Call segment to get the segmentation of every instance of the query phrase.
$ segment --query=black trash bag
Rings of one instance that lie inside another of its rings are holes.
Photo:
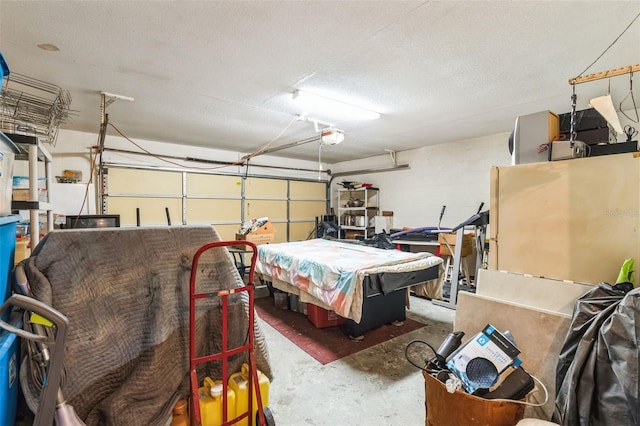
[[[322,221],[318,223],[315,232],[315,238],[322,238],[326,239],[333,238],[335,239],[338,238],[339,228],[337,224],[333,222],[329,221]]]
[[[576,303],[571,324],[560,354],[556,372],[556,406],[552,420],[562,425],[607,426],[637,425],[640,421],[638,378],[640,335],[640,289],[630,290],[629,286],[623,285],[612,286],[602,283],[580,298]]]
[[[375,247],[381,249],[396,249],[396,245],[392,241],[386,233],[382,232],[382,233],[375,234],[372,238],[363,240],[363,243],[366,245]]]

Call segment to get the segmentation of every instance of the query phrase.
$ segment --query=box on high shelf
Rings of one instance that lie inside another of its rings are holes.
[[[12,197],[13,201],[37,201],[35,200],[30,200],[30,189],[12,189]],[[43,202],[47,202],[47,189],[38,188],[37,192],[38,194],[38,201]]]

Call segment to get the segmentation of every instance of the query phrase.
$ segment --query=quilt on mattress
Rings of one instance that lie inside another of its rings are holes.
[[[422,270],[442,263],[442,259],[429,253],[412,253],[395,250],[383,250],[377,248],[323,239],[314,239],[305,241],[262,245],[258,246],[258,260],[256,266],[256,271],[271,278],[276,282],[283,282],[296,287],[302,293],[306,293],[343,317],[359,322],[361,318],[362,294],[362,283],[366,275],[384,272],[405,272]]]

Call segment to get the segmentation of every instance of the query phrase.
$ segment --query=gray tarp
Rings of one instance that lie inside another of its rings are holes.
[[[167,227],[52,231],[40,242],[34,254],[23,262],[34,297],[56,308],[68,317],[70,324],[65,349],[66,380],[62,389],[67,400],[88,425],[162,425],[169,419],[172,407],[177,399],[189,395],[189,362],[188,351],[189,285],[192,259],[196,250],[205,244],[220,239],[214,229],[206,226]],[[244,286],[226,249],[216,247],[201,257],[198,274],[197,291],[203,292]],[[197,355],[221,352],[221,316],[219,299],[207,299],[197,304]],[[244,343],[248,329],[247,293],[232,295],[229,316],[229,344],[233,347]],[[261,329],[255,323],[257,367],[271,378],[268,355]],[[208,375],[215,379],[220,379],[220,366],[216,363],[210,363],[197,371],[201,376]],[[238,372],[247,354],[243,353],[231,361],[230,368]],[[33,384],[28,383],[27,393],[36,394]]]
[[[595,287],[576,302],[571,325],[561,351],[557,368],[556,385],[556,409],[553,420],[563,425],[596,426],[600,425],[621,426],[638,425],[640,420],[638,400],[639,395],[638,380],[640,332],[640,289],[633,289],[627,293],[619,288],[603,284]]]

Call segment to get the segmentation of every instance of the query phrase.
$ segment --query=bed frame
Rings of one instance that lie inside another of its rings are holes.
[[[423,270],[410,272],[392,273],[383,273],[366,276],[363,283],[363,293],[362,316],[360,324],[348,318],[341,326],[341,330],[352,338],[358,338],[368,331],[385,324],[403,322],[406,318],[406,289],[415,285],[438,278],[440,265],[438,264]]]

